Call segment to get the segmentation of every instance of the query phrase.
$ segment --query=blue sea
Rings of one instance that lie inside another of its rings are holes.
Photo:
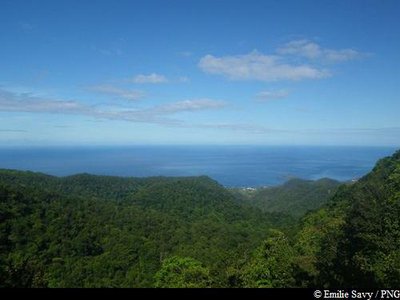
[[[188,176],[207,175],[227,187],[253,187],[278,185],[293,177],[315,180],[321,178],[327,177],[342,181],[356,179],[368,173],[373,167],[378,159],[392,154],[397,148],[381,147],[331,147],[301,146],[131,146],[129,147],[99,147],[5,148],[0,149],[0,168],[37,171],[53,175],[64,176],[79,173],[88,173],[102,175],[131,176],[137,177],[158,176]]]

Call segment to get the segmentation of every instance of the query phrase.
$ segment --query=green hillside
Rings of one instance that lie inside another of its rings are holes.
[[[0,174],[0,238],[1,242],[0,261],[1,286],[44,287],[148,287],[156,285],[156,275],[163,261],[170,257],[190,258],[207,270],[210,278],[207,284],[211,286],[229,286],[230,273],[235,270],[268,234],[268,229],[289,224],[290,218],[277,214],[266,214],[256,209],[238,204],[230,193],[216,182],[207,177],[169,178],[124,178],[89,175],[85,174],[61,178],[29,172],[2,170]]]
[[[371,172],[352,185],[342,186],[328,204],[319,210],[309,214],[302,220],[302,227],[298,234],[298,240],[295,246],[298,252],[298,261],[300,281],[305,282],[309,285],[337,287],[360,287],[365,288],[392,287],[399,286],[400,282],[400,150],[392,156],[380,160]]]
[[[297,217],[303,216],[307,211],[319,208],[328,201],[328,200],[335,192],[338,187],[341,183],[335,180],[324,178],[316,181],[306,180],[295,178],[296,179],[291,179],[282,185],[274,187],[258,188],[253,190],[251,189],[234,189],[234,193],[244,198],[245,201],[253,206],[257,207],[266,212],[282,212]]]
[[[380,160],[371,172],[353,184],[342,184],[326,179],[314,182],[294,180],[274,189],[274,196],[279,196],[289,208],[286,212],[305,209],[305,199],[321,208],[306,213],[302,218],[293,219],[284,213],[263,211],[238,194],[226,189],[208,177],[185,177],[121,178],[83,174],[61,178],[35,173],[0,169],[0,287],[257,287],[276,288],[280,287],[373,288],[398,287],[400,283],[400,151],[391,156]]]

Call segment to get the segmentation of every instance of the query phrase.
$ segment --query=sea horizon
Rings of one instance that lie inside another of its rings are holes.
[[[165,176],[171,177],[192,176],[208,176],[227,187],[253,187],[274,186],[282,184],[292,178],[299,178],[307,180],[317,180],[323,178],[329,178],[341,181],[356,180],[370,171],[378,160],[393,153],[398,147],[360,146],[274,145],[204,145],[135,145],[113,146],[109,145],[95,146],[28,146],[0,147],[0,168],[39,172],[57,176],[67,176],[82,173],[89,173],[95,175],[130,177],[142,177]]]

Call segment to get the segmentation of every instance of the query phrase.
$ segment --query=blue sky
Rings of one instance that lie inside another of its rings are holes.
[[[0,14],[0,144],[6,146],[176,144],[349,145],[400,146],[400,1],[251,1],[186,0],[154,1],[44,1],[1,0]]]

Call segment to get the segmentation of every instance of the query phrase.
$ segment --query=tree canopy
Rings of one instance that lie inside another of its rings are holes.
[[[395,287],[400,285],[400,151],[391,156],[380,160],[371,172],[353,184],[334,185],[335,191],[322,207],[309,211],[299,219],[293,219],[285,213],[264,211],[223,187],[208,177],[185,177],[121,178],[84,174],[61,178],[38,173],[9,170],[0,170],[0,287],[259,287],[269,288],[288,287],[354,287],[361,288]],[[290,182],[287,186],[293,193],[293,184],[299,188],[297,183]],[[318,187],[312,198],[322,190]]]

